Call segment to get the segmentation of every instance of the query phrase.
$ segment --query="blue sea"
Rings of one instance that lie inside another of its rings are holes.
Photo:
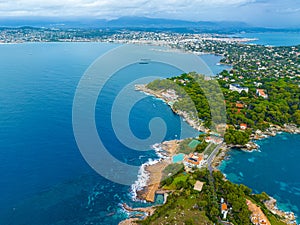
[[[293,211],[296,215],[300,216],[300,178],[299,174],[300,144],[300,135],[283,133],[276,136],[261,140],[256,142],[260,147],[260,151],[257,151],[250,153],[238,150],[237,149],[230,151],[228,159],[224,161],[220,166],[221,171],[226,174],[226,177],[231,181],[235,183],[242,183],[253,189],[254,193],[259,193],[264,191],[278,200],[278,207],[283,210],[289,211]]]
[[[258,40],[250,42],[250,43],[262,45],[275,46],[295,46],[300,44],[300,32],[262,32],[254,33],[256,32],[246,33],[232,35],[234,36],[246,38],[254,38],[258,39]]]
[[[118,46],[114,44],[98,43],[27,43],[23,44],[8,44],[0,45],[0,93],[0,151],[0,225],[42,225],[116,224],[129,216],[122,208],[120,204],[125,202],[131,206],[146,206],[147,204],[132,200],[131,186],[127,186],[114,183],[102,177],[89,167],[80,153],[74,137],[72,125],[72,104],[77,85],[87,68],[100,56]],[[100,94],[98,103],[96,107],[96,119],[98,131],[104,143],[115,157],[126,163],[139,166],[151,159],[157,159],[156,153],[149,147],[148,151],[136,151],[121,144],[114,133],[109,120],[112,103],[123,86],[140,77],[149,76],[155,76],[168,77],[178,75],[182,72],[167,65],[156,63],[143,64],[136,64],[118,71],[110,80]],[[183,128],[186,137],[193,137],[198,133],[187,125],[181,126],[181,119],[171,111],[168,105],[157,99],[132,90],[128,96],[128,101],[137,95],[146,97],[132,108],[130,116],[130,125],[134,134],[140,138],[146,138],[149,134],[148,123],[154,117],[159,117],[164,120],[168,128],[164,141],[178,138]],[[219,57],[211,55],[200,56],[210,67],[215,74],[231,67],[222,65],[218,66]],[[278,193],[286,183],[296,193],[299,183],[278,179],[279,185],[273,187]],[[281,166],[288,175],[300,168],[284,162]],[[276,146],[279,150],[287,141],[280,138]],[[287,136],[289,145],[295,142],[299,147],[298,139],[294,140],[292,136]],[[285,197],[292,203],[294,199],[292,195]],[[283,150],[291,155],[291,148],[287,148]],[[162,200],[158,198],[155,204],[159,204]],[[107,107],[103,109],[103,102]],[[291,204],[292,208],[298,204]],[[231,163],[227,162],[228,169]]]
[[[98,43],[25,43],[23,44],[6,44],[0,45],[0,123],[1,127],[0,132],[0,225],[42,225],[116,224],[129,216],[119,204],[126,202],[129,206],[141,206],[148,205],[141,202],[132,201],[131,187],[111,182],[98,174],[87,164],[80,153],[74,137],[72,125],[72,104],[77,85],[87,68],[100,56],[118,46],[114,44]],[[145,65],[137,64],[129,66],[117,72],[110,80],[100,94],[98,103],[96,107],[96,119],[98,131],[104,143],[115,157],[126,163],[139,166],[151,159],[157,159],[156,152],[149,147],[148,151],[136,151],[121,144],[114,133],[109,118],[109,111],[116,96],[123,86],[140,77],[147,76],[169,77],[181,74],[178,69],[160,63],[150,63]],[[145,138],[149,136],[149,121],[154,117],[161,117],[167,125],[167,132],[164,141],[178,138],[183,128],[186,137],[192,137],[199,134],[185,123],[181,128],[181,119],[171,111],[169,107],[162,101],[132,90],[127,97],[129,102],[133,96],[139,95],[145,97],[132,108],[129,121],[133,133],[140,138]],[[219,59],[217,56],[201,56],[212,68],[213,72],[217,73],[229,67],[216,65]]]

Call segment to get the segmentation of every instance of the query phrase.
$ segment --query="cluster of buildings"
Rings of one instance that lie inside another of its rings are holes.
[[[248,207],[248,208],[251,212],[252,213],[250,219],[252,223],[252,224],[257,225],[271,225],[271,224],[264,213],[263,212],[260,208],[249,200],[247,198],[246,203]]]
[[[96,30],[90,29],[92,30],[80,29],[69,29],[47,28],[36,28],[25,27],[21,28],[0,28],[0,43],[13,43],[36,42],[99,42],[107,39],[107,35],[110,35],[110,32],[105,30]]]
[[[249,42],[249,39],[227,37],[226,35],[214,34],[193,34],[166,32],[154,32],[126,30],[94,29],[64,29],[60,27],[56,28],[34,28],[27,27],[23,28],[4,28],[0,29],[0,43],[25,42],[51,42],[59,41],[63,42],[92,41],[122,43],[139,43],[169,46],[173,48],[180,49],[190,52],[200,54],[204,52],[222,55],[228,55],[232,56],[222,59],[222,63],[234,66],[234,70],[235,78],[232,78],[233,82],[238,79],[243,80],[246,73],[248,78],[252,78],[256,80],[267,77],[284,78],[288,78],[299,81],[300,77],[300,69],[298,62],[300,54],[298,46],[286,48],[268,47],[253,45],[243,45],[237,44],[243,42]],[[238,86],[237,91],[241,90]]]
[[[236,91],[241,94],[243,92],[241,91],[246,91],[244,92],[249,93],[249,89],[248,87],[244,87],[238,84],[231,84],[230,83],[229,88],[231,91]],[[268,97],[268,95],[266,94],[264,89],[256,89],[256,95],[259,97],[264,97],[262,98],[267,99]]]
[[[206,136],[205,141],[208,143],[212,143],[216,145],[220,144],[222,143],[224,139],[218,136],[212,135],[211,135],[207,137]]]
[[[213,42],[208,42],[204,45],[201,45],[199,51],[204,52],[209,52],[217,54],[230,56],[222,59],[222,63],[233,65],[234,75],[232,78],[226,77],[222,78],[233,82],[244,79],[244,75],[247,74],[247,78],[252,78],[256,82],[261,79],[270,78],[289,78],[299,83],[300,73],[300,68],[297,63],[300,55],[299,50],[299,46],[285,48],[281,48],[268,46],[268,47],[256,45],[238,45],[235,43]]]
[[[175,90],[171,89],[169,89],[164,92],[162,92],[162,97],[167,101],[169,105],[173,105],[175,101],[176,102],[178,98],[178,95],[177,95]]]
[[[238,91],[236,92],[241,93],[243,91],[245,91],[247,94],[249,92],[249,88],[240,86],[239,84],[230,84],[229,87],[230,90],[233,91]]]
[[[183,162],[184,166],[190,168],[201,168],[204,164],[205,162],[203,154],[201,154],[194,152],[195,153],[190,153],[190,154],[185,156]]]

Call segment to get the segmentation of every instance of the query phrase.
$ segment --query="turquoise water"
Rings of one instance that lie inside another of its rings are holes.
[[[184,154],[180,153],[182,154],[178,154],[172,157],[174,158],[172,159],[173,163],[175,163],[182,162],[184,158]]]
[[[255,41],[251,42],[251,43],[263,45],[280,46],[292,46],[299,45],[300,43],[300,32],[263,32],[259,33],[253,33],[237,34],[233,36],[236,36],[248,38],[256,38],[259,40]]]
[[[95,59],[116,46],[112,44],[96,43],[28,43],[22,44],[0,45],[0,92],[0,147],[0,225],[49,225],[116,224],[128,216],[119,205],[124,202],[132,206],[146,206],[142,203],[131,201],[130,186],[120,185],[106,180],[89,167],[80,154],[74,138],[72,126],[72,106],[74,94],[78,83],[84,72]],[[154,151],[150,149],[144,152],[138,152],[128,148],[119,142],[112,129],[109,111],[116,96],[123,86],[140,77],[147,75],[156,75],[164,77],[179,75],[181,71],[165,65],[156,63],[150,63],[146,65],[133,65],[120,71],[113,76],[101,93],[99,99],[106,107],[96,106],[96,121],[102,140],[113,155],[123,162],[134,165],[140,165],[150,158],[157,159]],[[154,117],[161,117],[167,125],[165,140],[177,139],[182,129],[185,129],[187,137],[196,135],[195,131],[186,125],[181,127],[180,118],[174,114],[166,104],[152,97],[148,96],[133,107],[130,114],[130,126],[134,134],[142,139],[149,136],[149,121]],[[294,188],[293,192],[298,193],[300,189],[298,183],[288,183],[283,179],[278,179],[278,190]],[[215,73],[224,68],[216,65],[219,58],[212,56],[203,56]],[[291,163],[284,161],[285,171],[289,175]],[[129,100],[134,96],[143,94],[132,90],[128,96]],[[236,176],[246,179],[248,174],[241,170]],[[284,197],[294,205],[294,195]],[[256,162],[257,158],[252,155],[247,162]],[[298,166],[294,164],[294,171],[300,170]],[[161,203],[161,196],[157,196],[157,202]],[[285,152],[292,151],[282,146]],[[293,143],[292,137],[286,136],[289,140]],[[287,200],[281,204],[290,204]],[[277,143],[277,147],[284,144]],[[274,192],[278,191],[274,185]],[[260,189],[264,190],[265,186]]]
[[[80,153],[74,138],[72,124],[72,106],[75,90],[80,79],[86,70],[96,58],[117,46],[113,44],[99,43],[27,43],[19,44],[0,45],[0,107],[0,178],[0,225],[49,225],[115,224],[128,217],[119,204],[125,202],[131,206],[145,206],[145,204],[131,201],[131,187],[117,184],[103,178],[87,165]],[[135,79],[149,75],[167,77],[179,75],[181,71],[166,65],[157,63],[150,63],[146,65],[136,64],[118,71],[109,81],[100,94],[96,109],[96,120],[98,131],[104,144],[116,158],[126,163],[138,166],[148,161],[149,158],[156,159],[156,154],[150,147],[141,152],[130,149],[119,142],[111,126],[110,110],[113,102],[119,91],[126,85]],[[171,111],[165,103],[149,96],[135,104],[130,113],[130,126],[134,134],[142,139],[150,136],[149,121],[155,117],[161,117],[167,125],[167,132],[164,140],[176,139],[184,128],[186,137],[191,137],[199,134],[186,124],[181,127],[181,119]],[[133,90],[128,95],[128,101],[135,96],[146,96]],[[157,201],[162,202],[159,195]],[[213,66],[217,67],[213,61]]]
[[[255,193],[258,193],[264,191],[278,200],[278,205],[281,209],[294,212],[300,217],[300,175],[299,177],[300,166],[299,162],[300,156],[300,135],[296,135],[283,133],[257,142],[260,146],[260,151],[249,153],[237,150],[232,150],[229,154],[229,158],[223,162],[220,166],[221,171],[226,174],[226,177],[231,181],[237,183],[242,183],[252,188]]]

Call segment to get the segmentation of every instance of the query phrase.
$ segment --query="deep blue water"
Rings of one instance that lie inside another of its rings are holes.
[[[233,36],[236,36],[248,38],[256,38],[259,40],[255,41],[251,42],[251,43],[263,45],[278,46],[292,46],[299,45],[300,43],[300,32],[263,32],[259,33],[253,33],[237,34]]]
[[[119,203],[126,202],[130,205],[139,205],[143,203],[132,202],[130,194],[130,187],[114,183],[105,179],[92,170],[84,160],[79,151],[74,138],[72,127],[72,106],[74,94],[78,83],[84,72],[95,59],[116,46],[112,44],[96,43],[28,43],[20,44],[0,45],[0,127],[0,224],[7,225],[73,224],[116,224],[127,216],[121,209]],[[145,65],[136,64],[120,71],[113,76],[102,91],[96,107],[96,118],[98,131],[104,143],[115,157],[124,162],[134,165],[140,165],[149,159],[157,157],[153,150],[137,152],[122,145],[117,139],[111,127],[109,110],[116,95],[122,88],[126,84],[137,78],[150,75],[168,77],[181,74],[177,69],[158,63],[152,63]],[[134,134],[140,138],[149,136],[148,122],[155,116],[163,118],[168,128],[165,140],[178,138],[181,129],[185,129],[185,136],[193,136],[198,134],[186,124],[180,128],[180,118],[173,113],[168,106],[161,101],[148,96],[134,106],[130,115],[130,125]],[[214,72],[222,71],[223,67],[216,66],[214,56],[206,61],[213,67]],[[128,96],[128,100],[135,95],[144,95],[132,89]]]
[[[137,206],[144,204],[131,201],[130,186],[125,186],[108,181],[92,170],[81,156],[75,141],[72,128],[72,106],[74,94],[80,78],[91,63],[98,57],[116,46],[112,44],[94,43],[28,43],[24,44],[0,45],[0,107],[0,151],[0,224],[26,225],[50,224],[54,225],[75,224],[115,224],[128,216],[121,209],[119,203],[126,202],[130,205]],[[155,152],[151,150],[149,145],[149,151],[137,152],[122,145],[116,137],[110,123],[110,107],[117,93],[127,84],[137,78],[149,75],[167,77],[177,75],[182,72],[160,63],[151,63],[143,65],[138,64],[125,68],[114,75],[107,84],[99,97],[96,109],[96,118],[98,131],[104,143],[115,157],[124,162],[134,165],[140,165],[150,158],[156,158]],[[163,118],[168,128],[165,140],[173,139],[178,137],[181,129],[185,129],[185,136],[192,136],[197,133],[186,125],[180,128],[180,118],[172,113],[169,107],[162,102],[152,97],[146,97],[132,108],[129,121],[133,133],[140,138],[146,138],[149,134],[148,124],[150,119],[157,116]],[[215,66],[220,58],[213,56],[202,56],[215,74],[228,67],[224,66]],[[137,95],[145,96],[141,93],[132,90],[128,96],[128,100]],[[289,164],[284,166],[287,174],[291,174]],[[293,184],[295,194],[298,187],[297,183]],[[281,185],[286,181],[278,179]],[[292,202],[293,198],[287,198]]]
[[[229,155],[229,159],[223,162],[220,167],[221,171],[224,172],[229,180],[236,183],[242,183],[252,188],[255,193],[259,193],[263,191],[277,199],[279,208],[289,211],[292,211],[300,217],[300,178],[299,174],[300,168],[299,162],[300,156],[300,135],[296,135],[283,133],[275,137],[271,137],[257,142],[260,146],[260,151],[249,153],[237,150],[230,151]]]

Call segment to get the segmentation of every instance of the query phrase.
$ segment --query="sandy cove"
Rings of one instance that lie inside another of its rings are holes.
[[[148,172],[150,177],[146,187],[140,194],[140,198],[145,199],[148,201],[154,202],[155,198],[155,194],[159,189],[159,185],[162,177],[162,173],[166,166],[172,163],[171,160],[174,155],[175,155],[180,141],[172,140],[174,141],[170,141],[164,142],[159,146],[167,153],[168,158],[161,160],[159,163],[145,167]],[[247,146],[240,146],[245,151],[251,152],[259,147],[253,141],[265,138],[271,136],[276,136],[279,132],[284,132],[296,134],[300,134],[300,129],[293,124],[286,124],[282,127],[273,125],[264,132],[258,132],[250,137],[250,141]],[[278,209],[276,205],[276,200],[271,197],[270,200],[265,203],[266,207],[273,213],[278,215],[283,218],[283,221],[288,224],[297,224],[295,221],[295,217],[294,213],[290,212],[285,212]],[[188,124],[197,130],[207,133],[207,129],[206,129],[193,120],[189,118],[187,113],[175,110],[170,106],[173,112],[184,118]],[[232,148],[237,146],[231,146],[223,143],[220,153],[216,157],[213,162],[213,168],[217,170],[217,168],[227,155],[227,152]],[[137,91],[141,91],[145,93],[153,96],[167,102],[163,97],[161,92],[157,92],[147,88],[146,85],[136,85],[135,88]],[[135,224],[134,222],[127,224]],[[136,219],[129,219],[134,221]]]
[[[145,170],[148,172],[149,176],[146,187],[142,190],[137,193],[138,194],[138,198],[143,199],[149,202],[154,202],[156,193],[159,189],[159,188],[163,173],[163,171],[166,167],[172,163],[172,157],[176,154],[180,140],[173,140],[171,141],[166,141],[159,145],[159,146],[165,153],[165,158],[160,160],[158,163],[152,165],[146,166]]]
[[[163,171],[168,165],[172,163],[172,157],[176,154],[179,144],[182,140],[173,140],[169,141],[166,141],[158,145],[160,149],[164,152],[164,158],[159,161],[158,163],[151,165],[146,166],[145,170],[149,173],[149,179],[146,186],[140,191],[138,191],[137,195],[139,199],[145,200],[149,202],[155,202],[155,196],[157,192],[162,193],[166,192],[163,190],[159,190],[159,188],[163,173]],[[156,208],[154,207],[137,208],[133,208],[129,207],[125,202],[122,206],[126,211],[131,212],[137,212],[146,213],[145,217],[150,216],[153,214]],[[119,225],[132,225],[137,223],[135,222],[141,219],[139,218],[130,218],[120,222]]]
[[[142,190],[138,192],[138,198],[143,199],[149,202],[154,202],[155,200],[155,196],[156,192],[159,188],[160,183],[162,176],[162,172],[166,167],[166,166],[170,164],[169,162],[165,162],[167,161],[165,160],[162,161],[157,163],[146,167],[146,171],[148,172],[150,177],[147,183],[147,186]]]

